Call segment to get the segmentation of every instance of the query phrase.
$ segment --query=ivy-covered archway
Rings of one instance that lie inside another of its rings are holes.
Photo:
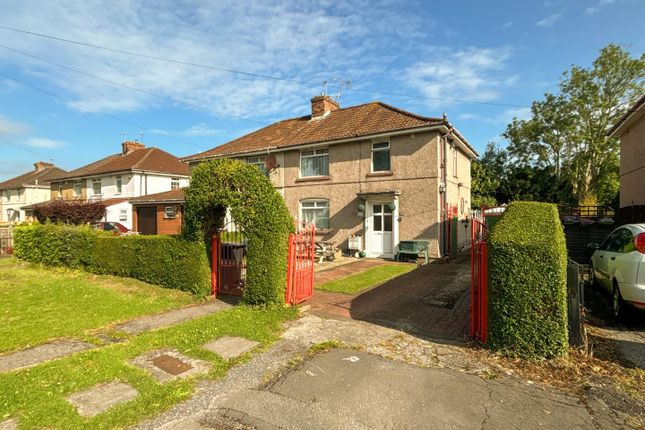
[[[210,254],[211,238],[223,225],[227,206],[237,226],[243,230],[248,240],[246,282],[243,299],[246,303],[257,304],[282,303],[284,299],[287,267],[288,236],[294,229],[294,221],[290,215],[282,197],[274,188],[268,178],[256,167],[238,160],[228,159],[218,159],[202,163],[193,169],[190,186],[186,189],[186,199],[183,234],[189,240],[204,241]]]

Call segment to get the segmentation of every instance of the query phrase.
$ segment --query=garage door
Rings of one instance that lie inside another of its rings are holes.
[[[137,210],[137,229],[140,234],[151,235],[157,234],[157,226],[156,207],[138,207]]]

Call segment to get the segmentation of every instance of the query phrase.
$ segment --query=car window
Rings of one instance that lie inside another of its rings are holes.
[[[622,229],[621,234],[619,237],[620,245],[619,252],[628,253],[636,250],[635,246],[634,237],[632,233],[629,229]]]
[[[605,239],[600,248],[600,250],[606,250],[606,251],[610,250],[610,247],[613,243],[619,234],[621,230],[617,230],[613,232]]]
[[[110,223],[105,223],[104,226],[104,230],[107,231],[111,231],[116,229],[116,226],[114,224]]]
[[[626,252],[622,250],[631,243],[629,242],[633,242],[633,237],[630,231],[625,228],[621,228],[615,232],[610,236],[612,236],[607,246],[607,251],[612,252]]]

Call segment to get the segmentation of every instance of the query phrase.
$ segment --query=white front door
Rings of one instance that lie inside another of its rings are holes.
[[[370,203],[368,205],[368,211],[366,220],[367,252],[369,257],[393,258],[393,232],[394,220],[393,211],[390,207],[391,203]]]

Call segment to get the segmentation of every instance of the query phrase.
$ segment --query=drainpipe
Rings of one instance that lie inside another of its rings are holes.
[[[440,191],[441,228],[441,232],[440,236],[441,240],[441,252],[443,257],[448,257],[448,249],[447,245],[449,238],[447,237],[446,222],[448,222],[447,205],[448,200],[447,185],[447,156],[449,140],[452,134],[452,126],[448,123],[446,114],[444,112],[443,119],[448,128],[448,132],[441,135],[440,141],[441,161],[442,170],[441,175],[441,179],[443,186],[443,192]]]

